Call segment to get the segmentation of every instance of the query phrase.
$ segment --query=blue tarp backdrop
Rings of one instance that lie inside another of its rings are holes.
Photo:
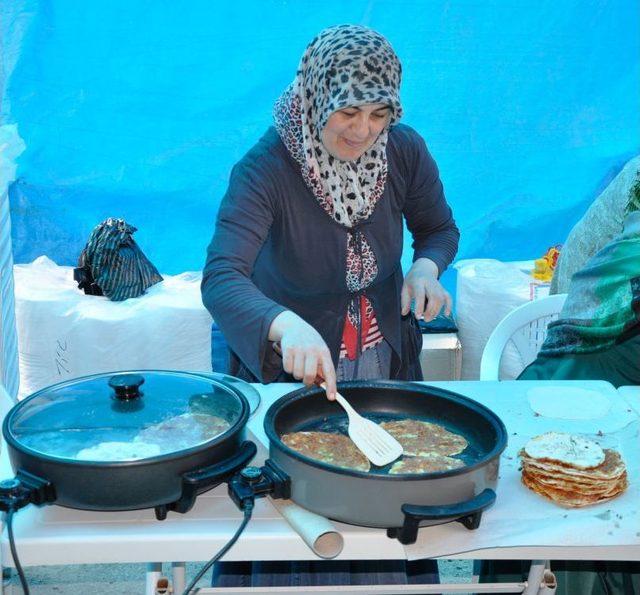
[[[444,1],[358,0],[291,1],[259,0],[173,2],[153,0],[5,0],[1,3],[2,33],[2,122],[15,123],[26,144],[10,194],[15,262],[27,262],[44,253],[60,264],[74,264],[93,226],[109,215],[122,217],[139,228],[136,241],[164,274],[200,269],[231,167],[270,125],[273,102],[292,78],[306,44],[323,27],[347,22],[368,25],[387,36],[402,60],[404,71],[402,94],[406,122],[423,134],[440,168],[446,192],[462,232],[459,258],[492,257],[507,260],[534,258],[563,239],[594,197],[640,147],[640,5],[637,0]],[[407,237],[405,263],[412,257]]]

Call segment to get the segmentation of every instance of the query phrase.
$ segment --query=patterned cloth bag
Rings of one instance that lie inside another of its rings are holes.
[[[109,218],[94,228],[79,258],[78,267],[74,269],[74,278],[78,283],[78,287],[89,295],[103,295],[113,301],[121,301],[142,295],[149,287],[163,280],[158,271],[143,253],[131,236],[138,229],[128,224],[123,219]]]

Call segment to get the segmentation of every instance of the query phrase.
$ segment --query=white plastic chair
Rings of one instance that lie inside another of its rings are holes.
[[[512,342],[519,354],[525,367],[534,361],[540,348],[546,337],[548,324],[553,320],[557,319],[566,299],[566,294],[557,294],[532,301],[520,306],[505,316],[492,332],[484,348],[480,368],[480,380],[499,380],[500,364],[504,350],[508,343]]]

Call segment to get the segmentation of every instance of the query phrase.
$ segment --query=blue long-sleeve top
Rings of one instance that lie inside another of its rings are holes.
[[[321,334],[337,363],[347,305],[352,296],[346,286],[346,254],[349,229],[337,223],[322,209],[302,178],[299,164],[291,157],[274,128],[270,128],[259,141],[233,168],[228,189],[221,203],[203,274],[202,289],[203,302],[222,331],[236,359],[236,370],[240,362],[245,377],[265,382],[273,381],[281,371],[281,363],[269,345],[268,332],[273,319],[284,310],[291,310],[303,318]],[[420,135],[407,125],[397,125],[389,131],[387,149],[388,171],[384,193],[370,217],[355,228],[363,233],[376,256],[379,275],[364,292],[373,305],[380,330],[395,352],[392,377],[402,377],[400,294],[403,278],[400,262],[403,246],[403,216],[413,238],[414,260],[425,256],[435,262],[441,274],[452,261],[457,251],[459,232],[445,198],[437,166]]]

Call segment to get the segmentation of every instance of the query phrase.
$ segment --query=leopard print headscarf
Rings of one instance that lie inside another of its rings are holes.
[[[302,57],[294,80],[275,103],[274,110],[275,126],[283,142],[292,156],[300,165],[303,179],[327,214],[340,224],[351,229],[371,215],[384,190],[387,172],[386,146],[389,128],[400,119],[402,112],[399,96],[401,65],[395,53],[386,39],[377,32],[362,26],[342,25],[326,29],[311,41]],[[391,107],[390,121],[371,147],[356,161],[341,161],[331,156],[323,144],[320,136],[330,115],[335,111],[349,107],[383,102]],[[353,230],[348,239],[347,262],[347,286],[350,291],[357,292],[369,285],[377,274],[377,267],[373,253],[361,232]]]
[[[274,112],[276,129],[291,154],[301,166],[303,178],[325,211],[340,224],[350,228],[370,215],[383,192],[387,173],[386,148],[388,128],[398,121],[402,112],[399,96],[401,68],[398,58],[386,39],[376,32],[363,26],[343,25],[324,30],[309,44],[300,62],[295,79],[276,102]],[[372,146],[356,161],[341,161],[331,156],[322,143],[320,136],[330,115],[335,111],[349,107],[383,102],[391,107],[391,115],[388,127],[380,134]]]

